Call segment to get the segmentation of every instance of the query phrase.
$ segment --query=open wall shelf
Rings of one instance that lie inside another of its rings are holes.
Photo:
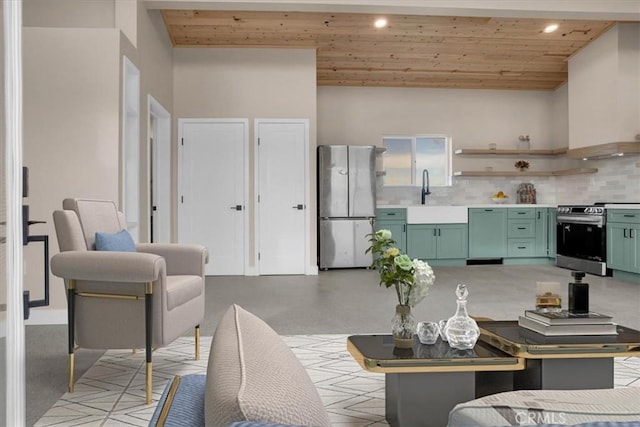
[[[574,168],[572,169],[550,171],[472,171],[458,171],[454,172],[453,176],[476,177],[533,177],[537,176],[539,177],[562,176],[597,173],[598,169],[596,168]]]
[[[527,150],[511,149],[458,149],[453,152],[457,155],[523,155],[546,156],[557,156],[566,154],[568,149],[566,148],[550,149],[531,149]]]

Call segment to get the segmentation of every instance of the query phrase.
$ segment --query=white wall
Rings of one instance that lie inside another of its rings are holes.
[[[23,25],[29,27],[65,27],[88,28],[105,28],[114,27],[115,19],[115,15],[114,0],[23,0]]]
[[[613,142],[632,141],[640,131],[640,24],[618,24],[569,59],[569,148],[578,148]]]
[[[30,234],[49,234],[51,256],[59,251],[52,221],[52,211],[61,208],[63,199],[69,197],[118,199],[119,165],[119,31],[114,29],[25,28],[23,32],[24,58],[24,163],[30,170],[30,194],[25,201],[30,207],[30,218],[37,220],[46,220],[47,224],[31,226]],[[31,290],[32,300],[42,296],[42,243],[32,243],[25,250],[26,277],[25,288]],[[61,280],[51,276],[51,308],[64,308],[66,304]]]
[[[249,135],[251,148],[249,154],[250,176],[250,195],[253,194],[253,132],[253,120],[257,118],[309,118],[310,128],[310,176],[315,177],[316,118],[316,67],[314,50],[258,49],[200,49],[182,48],[174,50],[174,118],[249,118]],[[311,264],[316,265],[316,217],[311,215]],[[254,253],[253,209],[249,209],[250,225],[250,254]],[[315,212],[315,186],[312,182],[310,212]],[[254,207],[254,199],[250,196],[247,206]],[[177,137],[177,125],[175,125],[174,137]],[[255,265],[254,260],[250,260],[250,265]]]

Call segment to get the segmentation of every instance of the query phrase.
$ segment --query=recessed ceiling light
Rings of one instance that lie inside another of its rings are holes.
[[[383,18],[380,18],[375,21],[374,26],[377,28],[383,28],[387,26],[387,19]]]
[[[555,31],[559,28],[559,25],[557,24],[550,24],[546,26],[543,31],[545,33],[551,33]]]

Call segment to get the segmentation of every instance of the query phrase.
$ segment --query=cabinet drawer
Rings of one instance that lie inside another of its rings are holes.
[[[613,210],[609,209],[607,212],[607,222],[618,222],[627,223],[640,224],[640,210]]]
[[[406,209],[402,208],[383,208],[381,209],[376,209],[376,217],[378,221],[385,220],[397,220],[406,221]]]
[[[508,230],[507,234],[508,238],[531,238],[535,237],[535,225],[533,221],[526,221],[508,220]]]
[[[507,248],[508,257],[531,257],[535,255],[535,244],[534,239],[509,239],[508,242],[508,250]]]
[[[508,219],[535,219],[535,208],[508,208]]]

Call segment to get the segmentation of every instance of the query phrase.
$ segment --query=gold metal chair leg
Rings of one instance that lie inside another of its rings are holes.
[[[70,353],[68,359],[68,368],[69,372],[68,383],[68,390],[71,394],[74,390],[74,375],[75,357],[74,353]]]
[[[146,365],[146,404],[150,404],[152,401],[152,362],[147,362]]]
[[[195,360],[200,360],[200,328],[198,324],[195,328]]]

